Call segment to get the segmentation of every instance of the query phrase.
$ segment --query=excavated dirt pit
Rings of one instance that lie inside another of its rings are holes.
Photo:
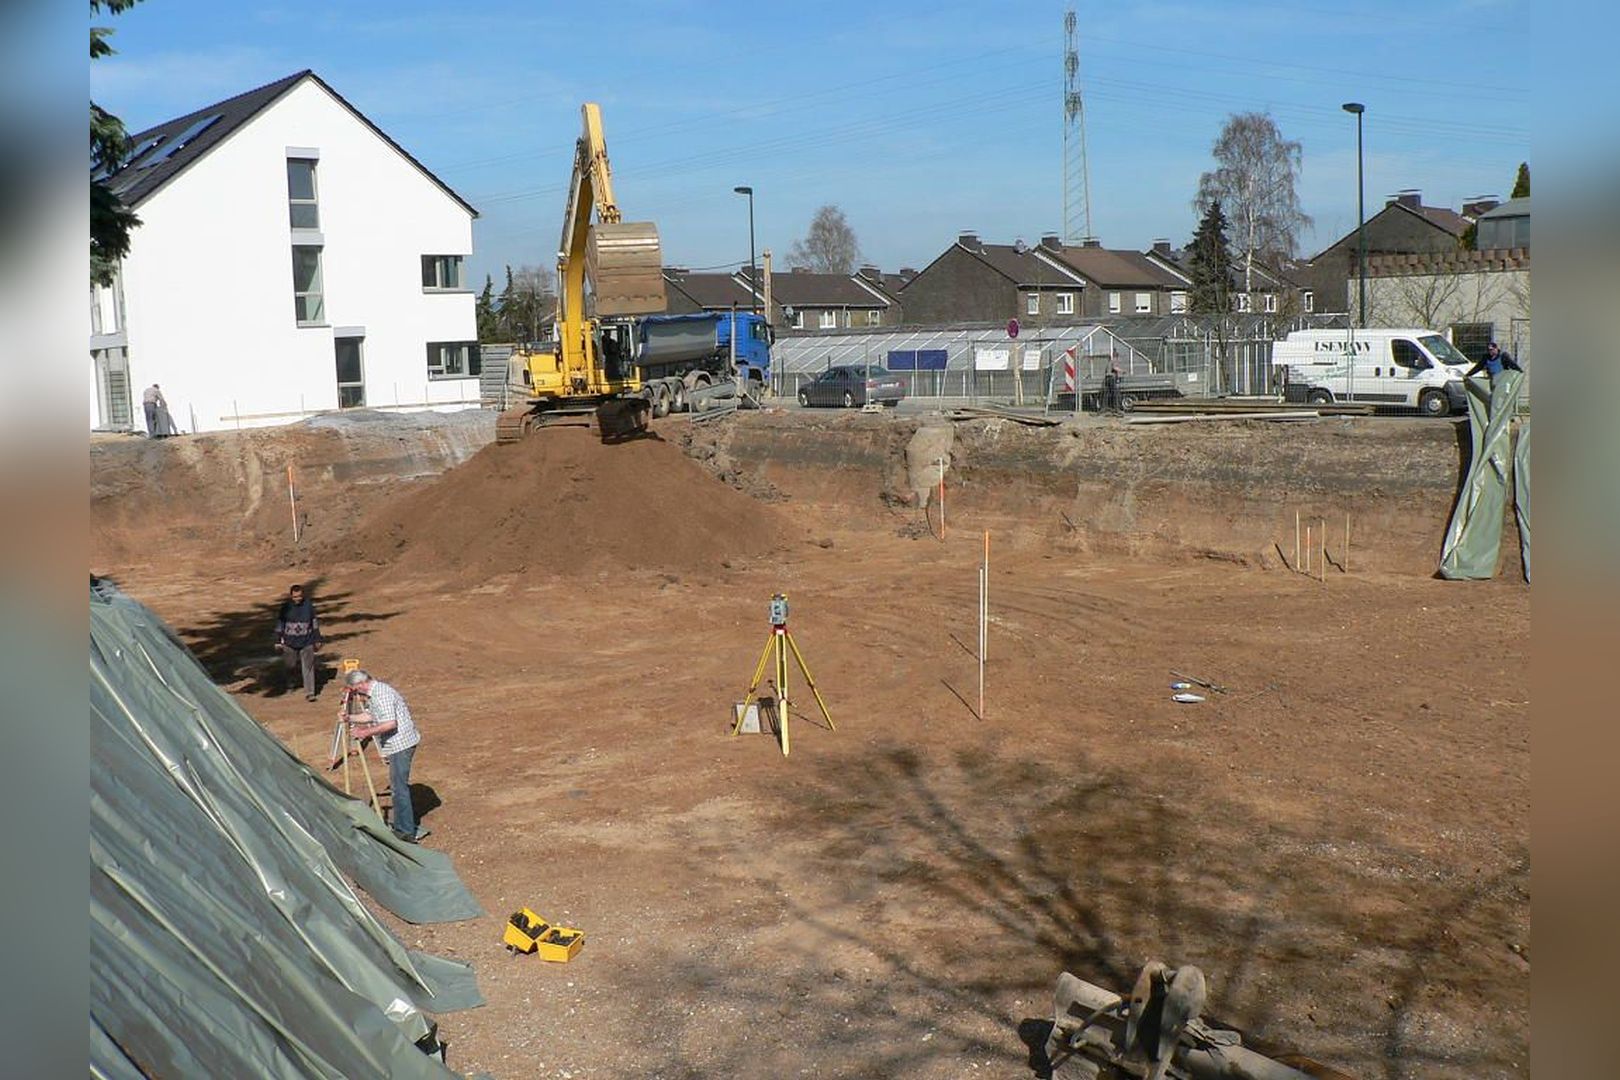
[[[431,845],[450,852],[489,916],[462,925],[397,928],[407,943],[473,961],[489,1005],[442,1019],[453,1068],[505,1076],[1033,1076],[1059,971],[1123,990],[1146,959],[1198,963],[1211,977],[1210,1013],[1276,1046],[1294,1047],[1361,1078],[1528,1076],[1529,793],[1528,596],[1508,534],[1497,581],[1447,584],[1431,577],[1457,484],[1460,444],[1453,424],[1374,421],[1036,429],[984,420],[918,436],[916,418],[787,413],[660,425],[661,440],[602,447],[575,431],[541,431],[528,445],[491,448],[475,417],[455,433],[380,424],[168,440],[99,441],[92,447],[93,566],[160,611],[247,709],[311,762],[323,754],[335,695],[311,705],[266,681],[271,611],[289,579],[309,580],[328,632],[327,663],[353,655],[404,691],[425,733],[413,780]],[[838,727],[825,731],[796,698],[789,758],[765,736],[726,737],[726,722],[768,637],[767,599],[788,592],[794,630]],[[525,905],[588,934],[582,954],[566,967],[508,957],[499,946],[504,916]],[[976,570],[987,528],[993,557],[986,716],[977,716]],[[1330,526],[1327,582],[1291,573],[1295,513]],[[1225,685],[1195,706],[1170,701],[1172,668]],[[286,464],[302,485],[303,541],[291,544]],[[937,494],[938,457],[948,457],[943,540]]]

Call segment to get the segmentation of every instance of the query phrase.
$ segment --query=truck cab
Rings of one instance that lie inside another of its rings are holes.
[[[1462,380],[1471,364],[1439,331],[1419,328],[1402,329],[1346,329],[1295,331],[1273,346],[1272,362],[1275,380],[1285,400],[1322,404],[1337,402],[1370,403],[1383,408],[1414,410],[1427,416],[1443,417],[1466,408]]]

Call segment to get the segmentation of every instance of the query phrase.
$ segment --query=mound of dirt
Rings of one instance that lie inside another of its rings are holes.
[[[613,570],[646,569],[677,573],[709,572],[732,560],[772,552],[786,541],[785,525],[775,509],[720,482],[673,444],[655,437],[606,446],[585,427],[560,426],[535,433],[519,444],[488,446],[461,465],[364,515],[347,536],[329,546],[326,556],[335,561],[360,561],[470,580],[528,571],[567,575]]]

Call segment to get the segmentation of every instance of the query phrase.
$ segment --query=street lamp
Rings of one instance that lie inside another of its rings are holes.
[[[756,276],[755,261],[754,216],[754,192],[752,186],[734,186],[734,193],[747,196],[749,209],[750,261],[749,265],[750,271],[749,278],[753,304],[753,312],[758,313],[758,297],[759,283]]]
[[[1367,324],[1366,269],[1365,207],[1364,200],[1362,119],[1365,109],[1364,103],[1350,102],[1342,105],[1342,109],[1356,116],[1357,144],[1358,213],[1359,324],[1364,330]]]

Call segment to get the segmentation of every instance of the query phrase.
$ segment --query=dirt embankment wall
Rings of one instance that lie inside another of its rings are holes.
[[[492,413],[408,415],[344,414],[287,426],[155,440],[129,436],[93,438],[90,445],[91,552],[93,569],[155,557],[192,557],[210,551],[239,550],[278,559],[295,560],[299,551],[345,535],[359,516],[426,477],[432,477],[464,461],[494,438]],[[293,510],[288,491],[288,465],[297,488],[301,544],[293,545]]]
[[[875,528],[924,538],[939,527],[938,461],[944,457],[948,527],[996,529],[1003,545],[1079,555],[1218,559],[1278,568],[1293,560],[1295,513],[1306,526],[1326,521],[1330,560],[1343,559],[1345,517],[1350,515],[1352,569],[1432,575],[1468,456],[1466,426],[1445,422],[1334,419],[1290,424],[1256,421],[1143,426],[1101,423],[1035,429],[1005,421],[790,412],[745,414],[700,424],[675,418],[659,426],[666,452],[597,446],[590,452],[618,456],[600,462],[570,438],[565,469],[535,448],[517,448],[511,462],[484,462],[488,483],[478,486],[440,475],[466,464],[494,437],[490,413],[411,417],[331,417],[281,428],[163,440],[97,438],[91,445],[92,555],[98,571],[152,558],[200,557],[231,550],[297,565],[311,555],[379,560],[377,551],[355,549],[358,523],[395,520],[446,529],[459,518],[509,529],[520,517],[532,534],[578,534],[581,521],[610,514],[633,530],[649,530],[678,512],[723,537],[732,526],[711,518],[754,505],[785,536],[833,522],[852,529]],[[473,513],[478,491],[510,497],[512,514]],[[1517,540],[1505,519],[1502,574],[1518,574]],[[298,484],[301,542],[293,545],[287,466]],[[413,545],[393,528],[360,530],[391,544],[388,559]],[[604,541],[598,554],[642,561],[635,551]],[[677,446],[708,471],[686,473]],[[504,550],[500,536],[479,541],[481,551]],[[415,536],[417,551],[433,552],[432,537]],[[721,489],[721,481],[760,501],[750,502]]]
[[[946,456],[946,522],[995,528],[1011,543],[1078,553],[1207,557],[1278,568],[1294,559],[1295,511],[1317,537],[1326,519],[1330,561],[1342,559],[1346,514],[1351,518],[1351,566],[1402,573],[1433,574],[1468,456],[1466,427],[1447,422],[1338,419],[1299,423],[1254,421],[1142,426],[1111,424],[1032,428],[1001,420],[945,421],[838,415],[785,424],[775,417],[742,415],[725,424],[692,431],[690,453],[722,461],[731,472],[751,468],[802,506],[824,513],[864,516],[917,534],[938,526],[937,491],[928,491],[926,510],[916,491],[932,486],[907,469],[906,449],[920,427],[950,427]],[[1505,534],[1503,573],[1517,572],[1517,540]]]

